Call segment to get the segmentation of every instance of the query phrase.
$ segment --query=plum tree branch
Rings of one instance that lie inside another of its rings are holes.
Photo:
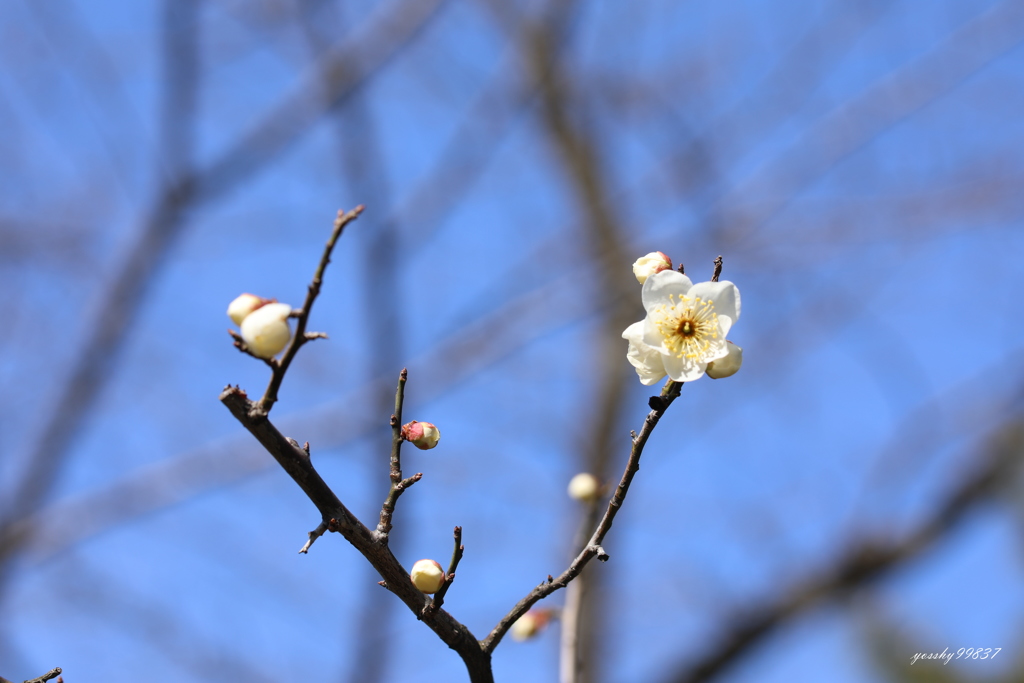
[[[484,650],[489,653],[493,651],[513,623],[529,610],[535,603],[567,585],[580,574],[585,566],[593,559],[606,561],[610,558],[601,545],[625,499],[634,476],[639,470],[640,460],[645,444],[656,426],[673,401],[679,396],[682,384],[669,380],[659,396],[651,397],[650,404],[651,409],[640,432],[633,437],[630,455],[622,476],[599,523],[585,546],[567,568],[556,579],[550,576],[516,604],[498,623],[482,643]]]

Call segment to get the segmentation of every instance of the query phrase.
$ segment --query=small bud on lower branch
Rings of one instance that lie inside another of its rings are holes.
[[[518,619],[510,628],[510,633],[513,639],[517,641],[524,641],[534,637],[542,631],[548,624],[554,615],[554,610],[550,609],[535,609],[529,611]]]
[[[423,593],[432,594],[438,591],[445,582],[445,573],[441,566],[435,561],[430,559],[423,559],[418,561],[413,565],[410,577],[415,587]]]

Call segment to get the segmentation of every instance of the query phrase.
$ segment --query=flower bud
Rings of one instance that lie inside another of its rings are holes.
[[[715,379],[728,377],[734,375],[740,368],[742,364],[742,348],[727,340],[727,346],[728,354],[724,357],[708,363],[706,371],[707,376]]]
[[[227,310],[227,314],[236,325],[240,325],[247,316],[255,310],[268,303],[274,302],[273,300],[265,299],[249,293],[243,293],[231,302]]]
[[[433,423],[425,422],[420,422],[413,420],[402,427],[402,435],[404,439],[410,442],[419,449],[426,450],[434,448],[438,444],[440,437],[439,431]]]
[[[571,498],[583,502],[590,502],[596,500],[600,493],[600,483],[594,475],[585,472],[575,475],[570,481],[568,487],[568,493]]]
[[[261,358],[268,359],[273,357],[285,348],[291,336],[291,332],[288,324],[287,319],[292,310],[289,305],[281,303],[268,303],[258,308],[246,316],[242,322],[240,328],[241,335],[249,351],[254,355]]]
[[[410,577],[415,587],[423,593],[432,594],[439,590],[445,582],[445,574],[443,569],[436,561],[429,559],[423,559],[418,561],[413,565]]]
[[[640,284],[643,284],[650,276],[662,271],[672,269],[672,264],[671,259],[662,252],[652,252],[636,260],[633,265],[633,273]]]
[[[535,636],[544,629],[553,616],[553,610],[547,609],[538,609],[529,611],[514,622],[510,629],[510,633],[513,639],[517,641],[525,641]]]

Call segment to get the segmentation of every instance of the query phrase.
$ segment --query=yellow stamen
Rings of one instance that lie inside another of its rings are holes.
[[[679,296],[677,303],[675,294],[669,296],[670,303],[661,305],[656,310],[659,319],[654,323],[663,338],[664,346],[679,359],[688,358],[699,363],[705,358],[711,349],[712,340],[718,340],[719,325],[714,308],[714,302],[697,297]]]

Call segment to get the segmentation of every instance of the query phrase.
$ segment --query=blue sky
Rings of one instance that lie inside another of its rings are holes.
[[[20,681],[61,665],[68,681],[349,679],[362,650],[386,653],[383,681],[465,681],[462,663],[396,600],[381,600],[365,561],[338,537],[323,537],[306,556],[295,553],[318,522],[313,506],[216,399],[226,383],[261,392],[268,369],[230,347],[226,304],[245,290],[299,306],[337,209],[368,205],[340,242],[309,325],[331,336],[301,350],[272,417],[288,435],[311,443],[315,466],[363,521],[375,519],[387,489],[388,398],[401,367],[409,367],[406,417],[437,423],[444,437],[437,450],[405,453],[405,470],[425,475],[398,503],[396,553],[404,563],[450,556],[452,526],[464,527],[466,554],[445,605],[480,638],[538,581],[565,568],[580,512],[564,488],[588,458],[602,378],[629,374],[609,445],[617,478],[651,393],[628,371],[624,342],[616,365],[601,354],[622,299],[631,323],[644,315],[629,265],[646,251],[664,250],[696,280],[708,278],[716,255],[743,295],[743,314],[730,337],[745,348],[745,366],[734,378],[687,385],[648,444],[640,474],[605,546],[613,560],[587,570],[602,573],[602,682],[671,680],[670,671],[713,650],[735,614],[766,603],[824,572],[854,541],[899,539],[923,521],[984,460],[987,436],[1019,416],[1021,255],[1021,12],[1013,2],[577,3],[559,41],[560,88],[572,125],[592,148],[620,251],[600,255],[593,222],[534,90],[522,30],[481,2],[390,0],[359,11],[333,2],[201,2],[184,34],[198,45],[192,104],[161,120],[169,76],[189,62],[168,61],[161,3],[8,2],[0,11],[0,266],[9,314],[0,343],[0,496],[10,501],[99,316],[112,307],[128,321],[101,380],[75,411],[83,417],[46,495],[31,505],[48,522],[10,563],[0,593],[0,675]],[[1020,516],[1012,486],[970,512],[934,544],[849,600],[826,600],[786,624],[721,675],[720,681],[889,681],[867,646],[873,629],[887,629],[920,651],[1003,646],[1002,658],[949,664],[972,682],[1013,669],[1021,630]],[[168,246],[139,279],[140,304],[122,309],[107,295],[164,192],[175,155],[214,189],[184,206]],[[308,94],[283,118],[319,111],[273,156],[243,156],[235,174],[217,176],[218,162],[295,92]],[[496,680],[557,681],[557,626],[528,643],[503,642],[494,655]],[[325,44],[349,55],[344,67],[372,72],[332,110],[320,113],[313,62]],[[363,642],[361,616],[383,605],[383,641]],[[380,60],[403,23],[423,24],[391,58]],[[517,7],[526,26],[544,26],[544,2]],[[192,144],[165,146],[169,129]]]

